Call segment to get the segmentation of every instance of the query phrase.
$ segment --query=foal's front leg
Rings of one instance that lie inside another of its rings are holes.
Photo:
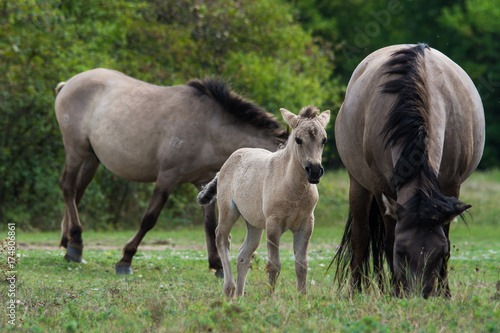
[[[295,261],[295,269],[297,280],[297,291],[303,294],[307,294],[307,284],[308,262],[308,246],[310,238],[312,234],[314,223],[314,217],[315,216],[311,215],[299,231],[294,232],[293,245],[294,249]]]
[[[236,292],[236,296],[243,296],[244,292],[246,278],[249,270],[251,266],[251,262],[253,255],[255,251],[258,247],[264,230],[253,226],[246,221],[247,230],[247,234],[244,241],[239,251],[237,265],[237,275]]]
[[[271,293],[275,293],[274,292],[276,281],[281,271],[281,263],[279,251],[279,245],[281,236],[283,232],[278,224],[267,221],[266,224],[267,241],[268,257],[267,269],[269,276],[269,282],[271,289]]]

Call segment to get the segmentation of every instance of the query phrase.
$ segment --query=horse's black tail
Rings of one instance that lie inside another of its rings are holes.
[[[197,197],[197,200],[198,204],[203,206],[211,203],[216,199],[217,189],[217,185],[219,173],[217,173],[213,180],[208,183],[200,192]]]
[[[379,208],[375,198],[373,198],[369,216],[369,245],[363,255],[362,265],[358,268],[363,278],[363,281],[355,281],[355,283],[361,282],[366,289],[369,285],[371,280],[366,278],[372,275],[372,267],[369,260],[371,255],[373,262],[373,271],[379,278],[381,289],[385,283],[385,278],[383,265],[385,244],[385,229]],[[353,216],[349,211],[349,216],[345,226],[344,234],[340,244],[338,250],[328,268],[329,269],[332,265],[336,267],[334,279],[338,284],[340,289],[346,284],[350,276],[350,265],[353,259],[353,250],[351,241],[352,233]]]
[[[345,227],[344,233],[340,244],[337,251],[328,268],[327,271],[332,267],[332,265],[336,267],[335,272],[334,281],[338,283],[340,289],[344,286],[347,281],[349,277],[350,264],[353,259],[353,252],[352,248],[351,239],[353,219],[352,213],[349,210],[349,216],[347,221]]]

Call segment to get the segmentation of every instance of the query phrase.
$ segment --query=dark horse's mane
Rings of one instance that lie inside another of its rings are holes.
[[[241,120],[257,128],[266,130],[268,133],[277,138],[278,142],[283,143],[288,137],[287,131],[282,128],[279,121],[269,113],[256,104],[246,100],[241,96],[230,90],[228,83],[221,79],[215,79],[213,77],[200,80],[197,79],[189,81],[187,85],[197,89],[200,93],[208,96],[220,103],[226,111]]]
[[[427,151],[426,146],[428,109],[427,104],[427,95],[424,77],[424,59],[426,44],[419,44],[415,47],[401,50],[393,54],[390,60],[385,63],[386,75],[400,75],[396,78],[383,83],[381,93],[397,94],[396,99],[389,112],[389,117],[382,131],[386,139],[386,148],[400,142],[403,149],[401,155],[395,167],[391,185],[397,189],[419,176],[423,170],[427,171],[428,162],[426,158]],[[409,161],[413,168],[408,168]]]
[[[381,93],[397,94],[396,99],[389,112],[389,116],[382,132],[386,140],[386,147],[402,144],[402,152],[395,166],[392,179],[392,186],[396,190],[418,178],[420,184],[419,189],[415,195],[407,204],[406,214],[414,215],[406,220],[418,223],[445,223],[450,213],[456,210],[456,206],[462,203],[453,197],[446,197],[442,192],[439,184],[437,171],[430,166],[427,146],[428,136],[427,130],[429,121],[428,106],[428,95],[425,82],[425,50],[430,48],[424,44],[419,44],[415,46],[395,52],[385,64],[386,75],[399,75],[397,77],[388,81],[382,85]]]

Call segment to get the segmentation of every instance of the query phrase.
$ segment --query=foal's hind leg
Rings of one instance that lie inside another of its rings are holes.
[[[351,241],[353,256],[351,264],[352,279],[351,286],[359,291],[362,291],[362,281],[367,278],[363,268],[366,267],[369,253],[368,252],[368,248],[370,239],[369,214],[372,196],[370,192],[359,184],[353,177],[350,177],[349,205],[353,218]]]
[[[231,237],[230,232],[234,224],[239,218],[240,214],[234,204],[222,198],[219,198],[219,223],[216,229],[216,242],[218,250],[222,263],[224,274],[224,285],[223,290],[225,295],[230,298],[234,296],[235,289],[235,285],[230,262],[230,255]]]
[[[247,274],[251,266],[251,262],[254,252],[258,248],[264,229],[260,229],[253,226],[245,221],[247,228],[247,234],[238,254],[237,267],[237,272],[236,295],[239,296],[243,296]]]

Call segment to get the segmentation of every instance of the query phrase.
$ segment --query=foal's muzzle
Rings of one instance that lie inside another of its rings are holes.
[[[317,184],[320,182],[320,178],[322,177],[324,173],[324,169],[322,168],[321,164],[314,164],[310,162],[308,162],[305,168],[306,175],[309,182],[309,183],[313,184]]]

